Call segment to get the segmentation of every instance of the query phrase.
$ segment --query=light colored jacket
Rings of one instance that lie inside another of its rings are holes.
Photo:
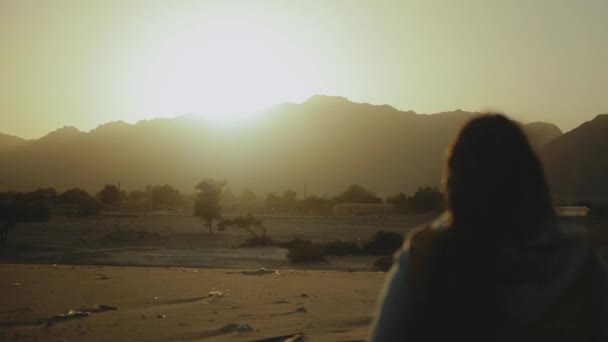
[[[510,290],[508,300],[504,302],[503,311],[509,314],[515,321],[520,322],[525,326],[543,319],[556,303],[561,300],[565,292],[573,286],[585,271],[583,269],[590,257],[596,257],[600,264],[600,274],[597,278],[601,282],[600,286],[602,290],[600,315],[594,325],[596,330],[590,333],[593,341],[608,341],[608,270],[601,260],[592,249],[584,244],[576,244],[542,255],[539,259],[537,253],[533,262],[539,263],[539,271],[534,278]],[[379,302],[380,306],[373,325],[370,339],[374,342],[397,341],[406,341],[411,327],[408,326],[412,314],[414,301],[408,288],[412,283],[412,271],[409,248],[409,239],[407,239],[403,249],[396,254],[393,266],[387,276],[387,280],[381,293]],[[580,227],[559,225],[547,239],[580,233]],[[446,229],[444,221],[440,220],[433,225],[418,231],[429,230],[438,232]],[[522,258],[518,253],[511,253],[515,257]]]

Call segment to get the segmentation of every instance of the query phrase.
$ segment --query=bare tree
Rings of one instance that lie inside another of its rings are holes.
[[[222,190],[226,185],[225,181],[221,182],[210,179],[207,179],[200,182],[196,187],[198,191],[195,201],[194,208],[194,215],[199,217],[203,223],[209,228],[209,234],[213,234],[213,221],[221,219],[221,203],[220,205]]]

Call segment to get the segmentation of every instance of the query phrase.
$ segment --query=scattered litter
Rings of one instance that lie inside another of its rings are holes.
[[[92,314],[89,312],[74,310],[70,310],[65,314],[59,314],[48,319],[43,322],[49,325],[54,323],[68,320],[81,318],[90,316]]]
[[[225,326],[219,329],[222,333],[231,333],[235,332],[242,333],[249,332],[253,331],[252,327],[248,324],[241,324],[233,323]]]
[[[220,291],[213,290],[208,293],[209,298],[210,297],[222,297],[223,295],[224,294]]]
[[[296,312],[301,313],[308,313],[308,310],[304,307],[298,307],[296,310]]]
[[[167,317],[166,315],[162,314],[158,314],[156,317],[159,319],[163,319]]]
[[[18,282],[15,282],[11,284],[13,285],[11,286],[16,287],[20,286],[22,285]]]
[[[118,308],[113,306],[105,305],[95,305],[90,308],[74,310],[70,310],[64,314],[59,314],[54,316],[47,319],[36,321],[36,324],[44,324],[51,325],[55,323],[75,319],[84,318],[90,316],[94,313],[100,313],[102,312],[118,310]]]

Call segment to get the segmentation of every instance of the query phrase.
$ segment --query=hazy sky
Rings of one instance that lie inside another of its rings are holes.
[[[600,113],[608,113],[608,0],[563,1],[559,0],[493,0],[311,1],[152,1],[100,0],[56,1],[0,0],[0,131],[33,139],[66,124],[87,130],[109,120],[135,121],[153,117],[197,113],[208,116],[231,115],[285,101],[298,102],[318,93],[345,96],[357,102],[386,103],[401,109],[427,113],[456,109],[471,110],[498,109],[524,121],[552,121],[567,131]]]

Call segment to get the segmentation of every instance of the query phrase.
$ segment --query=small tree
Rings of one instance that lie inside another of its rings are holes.
[[[166,208],[175,207],[176,203],[177,203],[180,196],[180,192],[169,185],[165,184],[166,185],[148,185],[145,190],[146,195],[151,200],[152,209]]]
[[[9,232],[15,228],[17,223],[22,222],[33,222],[48,221],[51,217],[51,209],[48,197],[40,196],[41,192],[36,191],[28,193],[8,193],[0,194],[0,243],[5,244],[7,241]]]
[[[221,203],[220,205],[222,190],[226,185],[226,182],[219,182],[211,179],[207,179],[200,182],[196,187],[197,192],[194,207],[194,215],[199,217],[202,222],[208,226],[209,234],[213,234],[213,221],[221,219]]]
[[[120,204],[122,200],[123,195],[120,190],[116,185],[106,185],[97,195],[99,200],[102,204],[112,206],[116,206]]]
[[[86,191],[76,187],[76,188],[69,189],[64,192],[60,195],[60,201],[64,204],[76,205],[81,202],[91,197]]]
[[[353,184],[348,187],[345,191],[339,194],[333,198],[333,203],[382,203],[382,199],[372,192],[368,190],[357,184]]]
[[[289,189],[284,192],[282,200],[283,202],[284,210],[289,211],[295,211],[295,209],[297,201],[297,194],[294,190]]]
[[[73,188],[68,190],[67,190],[59,197],[62,204],[63,204],[74,209],[76,214],[82,216],[95,215],[99,213],[101,209],[101,205],[98,200],[93,197],[88,193],[86,191],[79,188]]]

